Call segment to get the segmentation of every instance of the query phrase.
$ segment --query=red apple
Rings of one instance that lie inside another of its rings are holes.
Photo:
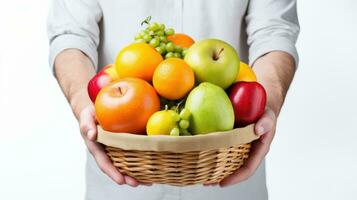
[[[88,93],[91,100],[94,103],[97,96],[100,90],[105,86],[114,81],[118,79],[118,76],[115,68],[114,65],[111,64],[106,66],[93,77],[89,82],[87,88]]]
[[[256,122],[263,114],[265,110],[266,102],[266,92],[263,86],[257,82],[237,82],[231,86],[229,92],[229,96],[234,108],[236,125],[239,127],[243,127]]]

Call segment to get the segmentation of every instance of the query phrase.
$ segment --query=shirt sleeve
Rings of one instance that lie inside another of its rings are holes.
[[[291,55],[295,61],[295,66],[298,66],[299,59],[295,44],[296,44],[300,29],[296,9],[296,0],[250,0],[245,20],[247,24],[247,32],[248,38],[247,42],[249,46],[249,64],[252,65],[255,61],[255,60],[263,55],[272,51],[283,51]]]
[[[97,67],[98,57],[97,49],[99,44],[99,34],[100,32],[98,24],[102,17],[102,12],[97,0],[52,0],[47,21],[47,30],[50,46],[49,58],[50,66],[53,71],[55,58],[60,52],[66,49],[79,49],[89,57],[95,67]]]

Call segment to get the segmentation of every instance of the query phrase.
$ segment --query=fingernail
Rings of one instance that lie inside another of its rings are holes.
[[[258,127],[257,134],[259,136],[263,135],[265,132],[265,128],[263,126],[259,126],[261,127]]]

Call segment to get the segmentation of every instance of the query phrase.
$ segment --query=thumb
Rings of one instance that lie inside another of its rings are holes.
[[[83,136],[92,141],[95,141],[96,139],[97,130],[95,118],[94,111],[91,107],[87,107],[81,112],[79,122],[81,132]]]
[[[255,131],[256,135],[261,136],[273,130],[275,124],[276,116],[274,112],[270,109],[268,108],[262,116],[258,121],[255,126]]]

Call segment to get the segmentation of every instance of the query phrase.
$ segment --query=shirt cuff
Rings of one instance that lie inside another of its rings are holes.
[[[54,64],[56,56],[64,50],[69,49],[77,49],[81,51],[88,56],[96,70],[97,70],[98,55],[96,46],[91,42],[87,39],[81,36],[72,34],[66,34],[56,37],[50,44],[49,63],[53,73],[54,73]]]
[[[295,62],[295,68],[297,68],[299,61],[298,53],[295,44],[291,40],[284,38],[273,38],[272,40],[261,42],[257,44],[253,44],[249,49],[249,65],[252,66],[255,61],[260,57],[270,52],[275,51],[282,51],[287,53],[291,55],[293,58]]]

